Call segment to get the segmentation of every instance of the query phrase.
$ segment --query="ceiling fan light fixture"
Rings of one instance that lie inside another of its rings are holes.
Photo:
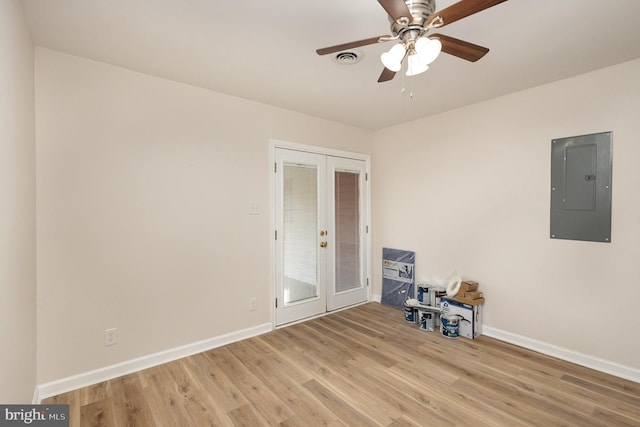
[[[406,50],[403,44],[396,44],[388,52],[384,52],[381,56],[381,60],[384,66],[390,70],[396,72],[400,70],[402,65],[402,61],[405,55]]]
[[[419,58],[419,54],[413,54],[408,57],[407,62],[407,70],[405,74],[407,76],[412,76],[417,75],[424,72],[428,70],[428,65],[422,63]]]
[[[385,67],[378,79],[379,83],[386,82],[394,78],[395,74],[402,69],[406,56],[408,65],[406,75],[410,76],[422,73],[428,69],[428,65],[436,60],[441,50],[450,55],[472,62],[476,62],[489,52],[488,48],[442,34],[433,34],[432,38],[425,36],[429,31],[455,22],[502,3],[507,0],[450,0],[454,3],[439,11],[436,10],[436,0],[378,0],[379,4],[386,10],[390,26],[391,34],[378,36],[322,48],[315,51],[319,55],[324,55],[358,47],[371,45],[394,40],[400,43],[381,55],[381,60]]]
[[[420,62],[425,65],[431,64],[439,55],[442,49],[442,44],[439,39],[431,39],[426,37],[422,37],[416,41],[416,49]]]

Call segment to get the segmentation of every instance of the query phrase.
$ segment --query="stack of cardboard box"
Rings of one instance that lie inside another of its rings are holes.
[[[478,291],[479,284],[475,281],[462,281],[461,285],[457,294],[455,297],[455,300],[466,304],[474,306],[483,304],[485,300],[483,296],[482,292]]]

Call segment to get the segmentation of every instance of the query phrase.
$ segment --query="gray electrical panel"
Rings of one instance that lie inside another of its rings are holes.
[[[611,153],[612,143],[612,132],[599,133],[552,140],[551,157],[551,192],[550,237],[556,239],[562,239],[604,242],[611,242],[611,205],[612,157]]]

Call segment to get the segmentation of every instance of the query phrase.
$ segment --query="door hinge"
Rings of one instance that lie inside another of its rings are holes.
[[[275,230],[275,240],[277,240],[277,230]]]
[[[368,181],[368,173],[365,173],[365,181]]]
[[[277,173],[277,162],[274,162],[274,173]]]
[[[366,279],[367,287],[369,287],[369,278]]]
[[[368,225],[364,226],[366,227],[366,231],[365,229],[367,235],[369,233],[369,229]]]
[[[278,308],[278,298],[276,298],[275,301],[275,308]]]

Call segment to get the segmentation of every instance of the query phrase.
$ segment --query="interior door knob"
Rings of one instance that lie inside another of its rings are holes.
[[[321,242],[320,243],[320,247],[324,248],[325,247],[327,246],[327,242],[323,242],[325,241]]]

